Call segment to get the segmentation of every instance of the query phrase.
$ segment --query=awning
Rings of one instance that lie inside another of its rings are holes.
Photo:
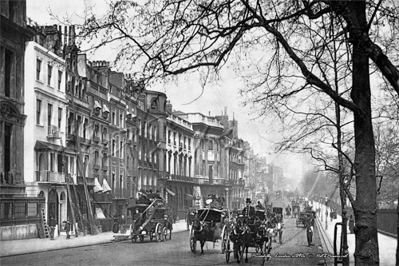
[[[103,192],[103,188],[100,184],[98,178],[96,177],[94,181],[95,184],[93,189],[95,193],[102,192]]]
[[[95,99],[94,105],[94,109],[100,108],[101,110],[101,104],[96,100]]]
[[[166,190],[170,195],[174,196],[177,194],[167,188],[166,189]]]
[[[111,191],[111,189],[106,179],[105,180],[104,178],[102,187],[103,189],[103,193],[107,193],[107,192]]]
[[[103,112],[108,112],[109,113],[110,112],[107,106],[104,104],[103,107]]]
[[[106,218],[101,208],[95,208],[96,214],[96,218],[99,219],[104,219]]]
[[[50,150],[63,151],[63,148],[60,146],[59,145],[46,142],[40,141],[36,141],[36,143],[34,149],[37,150]]]

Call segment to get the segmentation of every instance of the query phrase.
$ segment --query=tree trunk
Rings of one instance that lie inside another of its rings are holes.
[[[353,74],[351,98],[360,110],[354,112],[355,152],[356,194],[355,203],[353,207],[355,216],[355,224],[356,246],[354,255],[356,265],[379,265],[379,256],[377,232],[377,213],[375,165],[375,151],[373,129],[371,115],[371,95],[369,77],[369,58],[364,48],[364,43],[368,38],[367,25],[364,2],[352,2],[353,21],[357,21],[352,26],[350,32],[353,45]]]
[[[399,203],[397,206],[397,241],[396,258],[396,265],[399,265]],[[398,204],[399,202],[399,191],[398,193]]]

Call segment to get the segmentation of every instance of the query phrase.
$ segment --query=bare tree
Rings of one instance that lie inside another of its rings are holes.
[[[138,73],[147,81],[168,76],[201,70],[217,72],[234,58],[238,58],[239,62],[252,66],[251,73],[252,78],[257,78],[256,88],[264,93],[264,110],[280,112],[280,101],[293,101],[304,98],[311,99],[330,99],[353,115],[355,150],[354,169],[356,185],[356,198],[352,201],[356,220],[356,240],[355,261],[357,265],[379,265],[379,257],[376,219],[377,199],[374,137],[373,133],[370,74],[373,69],[389,83],[388,91],[395,95],[399,94],[399,72],[394,63],[397,58],[391,55],[392,46],[385,42],[379,42],[387,35],[393,36],[398,26],[398,10],[393,1],[371,0],[263,0],[243,0],[239,1],[227,0],[165,0],[161,1],[149,0],[142,4],[124,0],[112,2],[106,15],[102,18],[97,18],[93,15],[88,15],[86,22],[81,28],[81,35],[94,43],[94,48],[113,43],[120,43],[116,62],[127,67],[143,66]],[[351,84],[345,93],[337,93],[330,76],[325,77],[320,69],[328,70],[328,61],[323,61],[328,44],[344,41],[345,45],[340,60],[350,66]],[[328,28],[334,29],[335,34],[329,34]],[[244,61],[245,57],[253,62]]]

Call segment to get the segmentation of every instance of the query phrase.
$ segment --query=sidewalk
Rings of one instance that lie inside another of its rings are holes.
[[[385,234],[378,233],[379,255],[380,265],[389,266],[395,266],[395,261],[397,242],[396,238],[384,235]],[[333,250],[334,228],[336,222],[342,222],[342,217],[339,215],[337,215],[337,219],[332,220],[328,217],[326,224],[325,213],[327,207],[330,214],[329,208],[322,204],[317,202],[312,202],[313,209],[321,208],[320,217],[317,217],[317,219],[320,223],[320,228],[324,230],[326,238],[326,245],[325,245],[330,253],[333,254]],[[355,265],[355,262],[353,254],[355,251],[355,234],[347,234],[348,249],[350,257],[350,265]],[[340,242],[340,227],[338,227],[337,234],[337,246]],[[337,247],[338,253],[340,249]]]
[[[12,256],[16,255],[27,254],[46,251],[85,246],[107,243],[114,242],[114,235],[121,235],[110,232],[105,232],[97,235],[91,235],[87,234],[86,236],[82,235],[78,237],[71,236],[71,239],[66,239],[66,235],[62,235],[54,238],[56,240],[51,240],[48,238],[41,239],[41,238],[18,240],[0,241],[0,257]],[[180,220],[173,224],[173,228],[172,235],[177,232],[186,231],[187,227],[185,220]]]

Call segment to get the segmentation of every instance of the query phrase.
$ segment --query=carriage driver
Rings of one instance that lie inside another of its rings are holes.
[[[242,211],[242,213],[246,219],[249,224],[253,224],[255,219],[255,209],[252,205],[251,207],[251,202],[250,198],[246,198],[246,206]]]

